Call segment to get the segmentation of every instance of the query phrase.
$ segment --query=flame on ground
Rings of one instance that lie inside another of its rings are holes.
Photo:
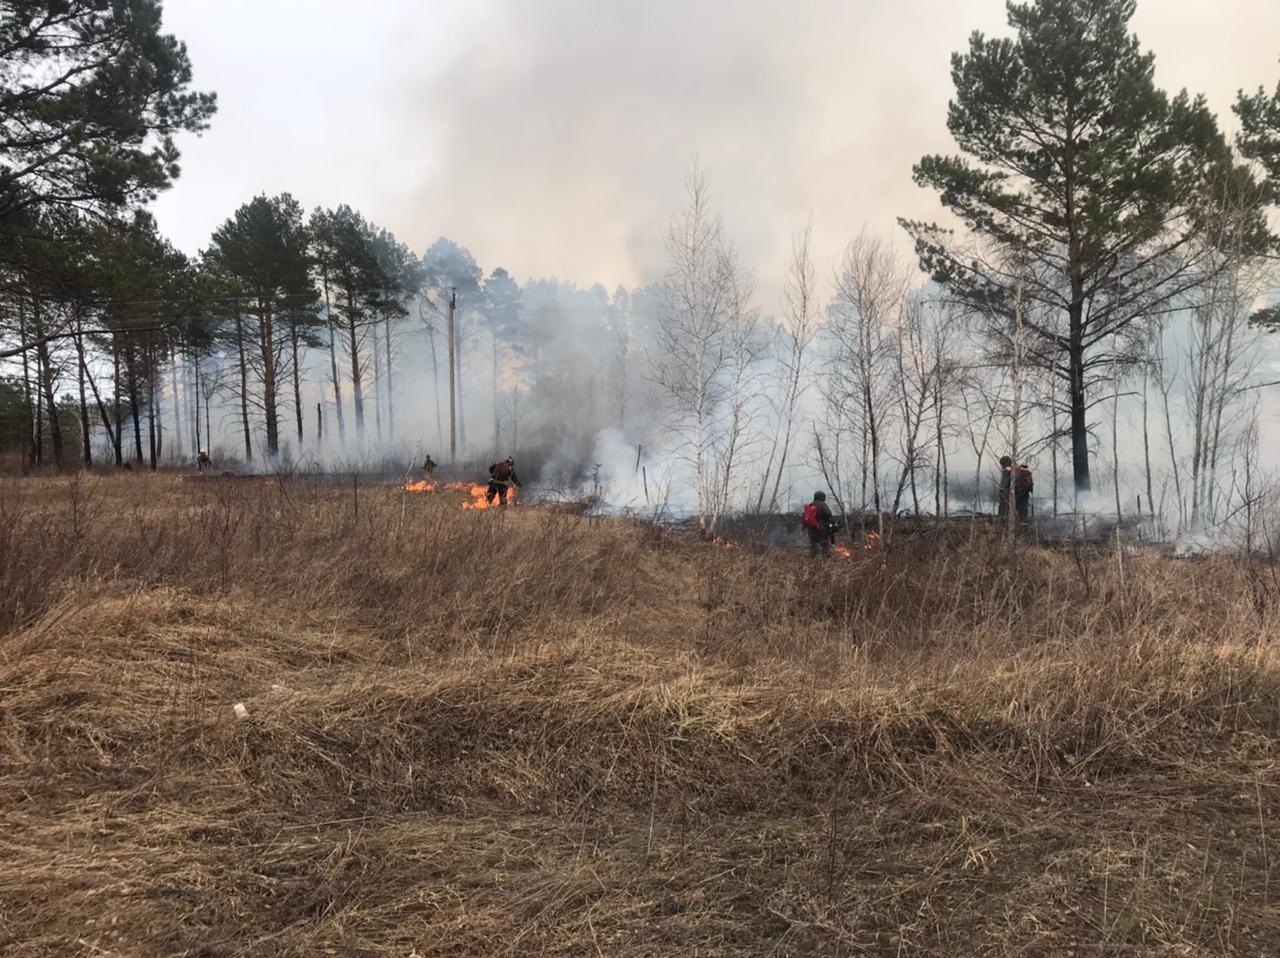
[[[833,553],[840,558],[845,559],[851,559],[852,555],[851,550],[845,546],[836,544],[833,549]]]
[[[736,545],[729,541],[719,537],[715,537],[711,540],[711,544],[723,550],[732,550],[736,549]]]
[[[425,479],[419,481],[407,483],[404,487],[406,491],[418,493],[434,492],[438,488],[436,483],[430,480]]]
[[[491,502],[488,498],[488,485],[461,483],[450,483],[444,488],[467,493],[469,498],[462,503],[462,508],[468,510],[481,510],[500,507],[500,503],[496,496]],[[507,505],[514,505],[518,498],[518,487],[512,486],[507,490]]]

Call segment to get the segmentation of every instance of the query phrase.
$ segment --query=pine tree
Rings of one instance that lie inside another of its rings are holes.
[[[1280,206],[1280,83],[1274,93],[1269,94],[1261,88],[1250,96],[1241,92],[1234,107],[1241,124],[1240,150],[1245,156],[1259,164],[1267,177],[1266,195],[1271,204]],[[1280,328],[1280,302],[1255,315],[1254,321],[1271,329]]]
[[[968,243],[932,223],[903,222],[915,242],[923,269],[975,312],[1009,319],[1017,286],[1025,286],[1027,333],[1036,340],[1030,354],[1068,385],[1075,485],[1079,491],[1090,489],[1089,430],[1090,386],[1109,373],[1117,358],[1109,348],[1138,318],[1156,316],[1175,307],[1180,296],[1203,277],[1191,242],[1199,233],[1200,206],[1212,183],[1231,173],[1232,153],[1203,99],[1163,93],[1154,82],[1154,59],[1129,31],[1135,0],[1036,0],[1007,6],[1013,38],[989,38],[975,32],[967,52],[952,57],[955,97],[949,108],[948,127],[965,157],[928,156],[915,167],[916,183],[937,190],[944,206],[968,227]]]
[[[19,211],[56,207],[101,211],[151,199],[177,176],[179,153],[174,141],[175,133],[203,130],[216,109],[215,95],[190,91],[191,67],[184,44],[162,31],[160,0],[6,0],[0,13],[0,44],[4,65],[0,73],[0,224]]]
[[[206,259],[208,266],[226,279],[232,294],[240,304],[239,311],[253,324],[254,366],[260,386],[260,401],[265,421],[268,456],[274,461],[279,453],[279,418],[281,381],[286,375],[292,378],[299,442],[302,435],[300,387],[298,360],[303,331],[310,328],[318,295],[311,278],[310,238],[300,205],[288,193],[272,198],[260,195],[242,206],[214,234]]]

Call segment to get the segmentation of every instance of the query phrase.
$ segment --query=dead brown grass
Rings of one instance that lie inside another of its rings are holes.
[[[1272,641],[1278,616],[1271,572],[1218,559],[1200,564],[1007,552],[988,543],[941,550],[907,543],[889,555],[821,566],[791,556],[716,549],[684,536],[553,512],[463,513],[449,497],[263,481],[185,484],[170,476],[132,476],[0,483],[0,953],[7,955],[433,955],[1274,954],[1280,920],[1271,881],[1280,751],[1280,665]]]

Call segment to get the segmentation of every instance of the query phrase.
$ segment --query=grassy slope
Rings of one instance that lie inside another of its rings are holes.
[[[942,551],[925,544],[827,567],[785,556],[723,550],[633,526],[528,510],[499,515],[463,513],[453,498],[249,482],[195,484],[145,477],[0,483],[0,954],[19,955],[939,954],[1274,954],[1280,923],[1271,877],[1280,752],[1280,666],[1272,647],[1279,596],[1271,573],[1231,565],[1089,560],[1026,551],[1014,560],[984,541]]]

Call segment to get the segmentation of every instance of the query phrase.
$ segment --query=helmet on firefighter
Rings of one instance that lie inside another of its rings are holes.
[[[819,502],[826,502],[826,496],[825,492],[817,491],[814,495],[814,501]]]

